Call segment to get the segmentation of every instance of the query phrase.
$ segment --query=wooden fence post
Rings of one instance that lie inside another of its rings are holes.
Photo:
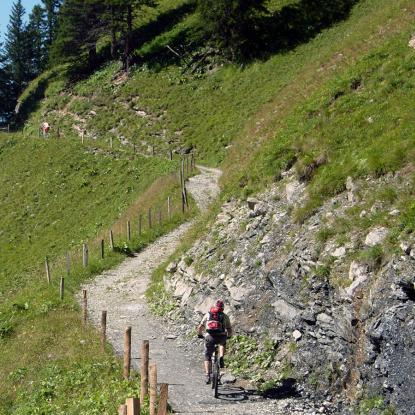
[[[172,149],[169,149],[169,158],[171,162],[173,159],[173,154]]]
[[[51,282],[51,277],[49,263],[48,257],[46,255],[45,260],[45,266],[47,281],[49,285]]]
[[[150,230],[152,227],[152,209],[151,206],[148,210],[148,224]]]
[[[105,251],[105,246],[104,239],[101,239],[100,246],[100,258],[103,259],[104,259]]]
[[[86,267],[88,266],[88,259],[89,261],[88,254],[88,248],[87,244],[84,243],[82,247],[83,249],[83,266]]]
[[[140,399],[143,403],[145,398],[148,393],[148,387],[149,365],[149,341],[145,339],[142,343],[141,350],[141,380]]]
[[[87,321],[87,315],[88,311],[87,306],[87,290],[85,289],[83,289],[83,323],[86,327]]]
[[[110,135],[110,147],[112,150],[113,146],[113,139]]]
[[[138,236],[140,237],[142,233],[142,216],[144,215],[140,214],[138,220]]]
[[[171,220],[171,198],[172,197],[168,196],[167,203],[167,209],[168,215],[168,219]]]
[[[131,241],[131,223],[129,219],[127,222],[127,240],[130,241]]]
[[[113,252],[114,248],[114,243],[113,232],[111,229],[109,232],[110,248]]]
[[[162,224],[162,211],[160,207],[158,209],[158,223],[160,227]]]
[[[159,402],[157,415],[167,415],[167,411],[168,391],[168,384],[163,383],[162,385],[161,383],[160,394],[160,398]]]
[[[68,277],[70,274],[70,268],[71,266],[70,255],[68,251],[66,253],[66,270]]]
[[[149,415],[156,415],[157,390],[157,365],[154,363],[150,365],[149,374],[150,389],[149,404]]]
[[[183,186],[186,179],[185,166],[185,162],[184,158],[182,158],[181,165],[182,174],[182,178]]]
[[[106,335],[107,317],[107,311],[102,311],[101,318],[101,348],[103,352],[105,351]]]
[[[185,181],[186,181],[185,177],[184,164],[184,159],[182,159],[182,161],[180,173],[181,188],[182,198],[182,210],[183,214],[185,212],[185,208],[188,207],[187,195]]]
[[[60,284],[60,299],[63,300],[64,298],[64,277],[61,277]]]
[[[127,414],[128,415],[140,415],[140,400],[137,398],[128,398],[127,400],[126,398]]]
[[[128,379],[130,375],[131,353],[131,326],[127,326],[125,330],[124,339],[124,356],[123,375],[124,379]]]

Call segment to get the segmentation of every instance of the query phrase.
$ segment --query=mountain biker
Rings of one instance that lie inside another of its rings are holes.
[[[232,327],[228,315],[224,313],[224,302],[221,300],[217,300],[214,306],[210,308],[209,312],[205,314],[197,329],[198,338],[205,338],[204,361],[204,366],[206,377],[206,384],[209,384],[211,380],[212,366],[211,360],[215,345],[219,344],[220,367],[224,368],[224,362],[225,348],[227,339],[231,337],[233,333]]]

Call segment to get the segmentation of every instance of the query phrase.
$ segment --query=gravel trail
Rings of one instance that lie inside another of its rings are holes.
[[[102,310],[107,310],[107,337],[118,355],[122,354],[124,330],[128,326],[132,326],[132,348],[133,366],[137,368],[141,342],[146,339],[150,341],[150,359],[158,364],[158,383],[169,383],[169,402],[175,412],[186,414],[238,414],[242,415],[267,414],[311,414],[315,413],[305,402],[295,399],[265,400],[254,394],[250,395],[234,386],[221,386],[222,399],[213,399],[211,388],[204,384],[204,376],[202,366],[202,343],[197,350],[191,350],[177,338],[177,332],[170,333],[169,328],[151,314],[146,303],[145,292],[153,270],[174,252],[184,234],[193,224],[189,221],[162,237],[133,257],[127,259],[116,268],[106,271],[81,288],[88,290],[89,319],[98,327]],[[219,192],[218,180],[221,174],[219,170],[198,166],[200,174],[189,179],[187,187],[201,210],[205,210]]]

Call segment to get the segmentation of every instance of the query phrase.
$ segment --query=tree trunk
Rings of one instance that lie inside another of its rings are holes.
[[[132,6],[129,4],[127,7],[127,30],[125,46],[125,60],[126,58],[125,65],[126,70],[128,73],[130,68],[131,52],[131,46],[132,24]]]
[[[116,32],[115,19],[115,15],[114,6],[112,6],[111,9],[111,56],[113,60],[116,59]]]

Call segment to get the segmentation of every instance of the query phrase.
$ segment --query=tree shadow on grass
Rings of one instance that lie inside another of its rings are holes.
[[[310,40],[323,30],[347,18],[352,8],[359,0],[300,0],[277,11],[257,17],[250,29],[241,35],[244,40],[237,55],[240,63],[247,63],[256,59],[266,59],[275,54],[287,52]],[[156,44],[144,54],[134,58],[134,63],[139,64],[145,63],[155,70],[168,65],[190,66],[188,62],[194,59],[203,59],[203,55],[194,54],[196,50],[207,43],[208,39],[201,28],[184,28],[170,35],[167,41]],[[169,30],[187,14],[195,11],[195,5],[192,3],[170,12],[176,17],[174,22],[168,22],[168,14],[160,16],[158,20],[140,29],[143,34],[142,39],[149,40],[153,37],[160,34],[165,30]],[[148,27],[151,34],[145,33]]]
[[[249,50],[245,50],[246,56],[259,57],[267,57],[272,54],[288,51],[303,43],[307,42],[314,37],[324,29],[328,28],[345,19],[349,16],[351,10],[358,0],[302,0],[291,5],[288,5],[273,13],[262,18],[258,23],[258,30],[256,34],[255,44],[256,48],[252,56]]]

